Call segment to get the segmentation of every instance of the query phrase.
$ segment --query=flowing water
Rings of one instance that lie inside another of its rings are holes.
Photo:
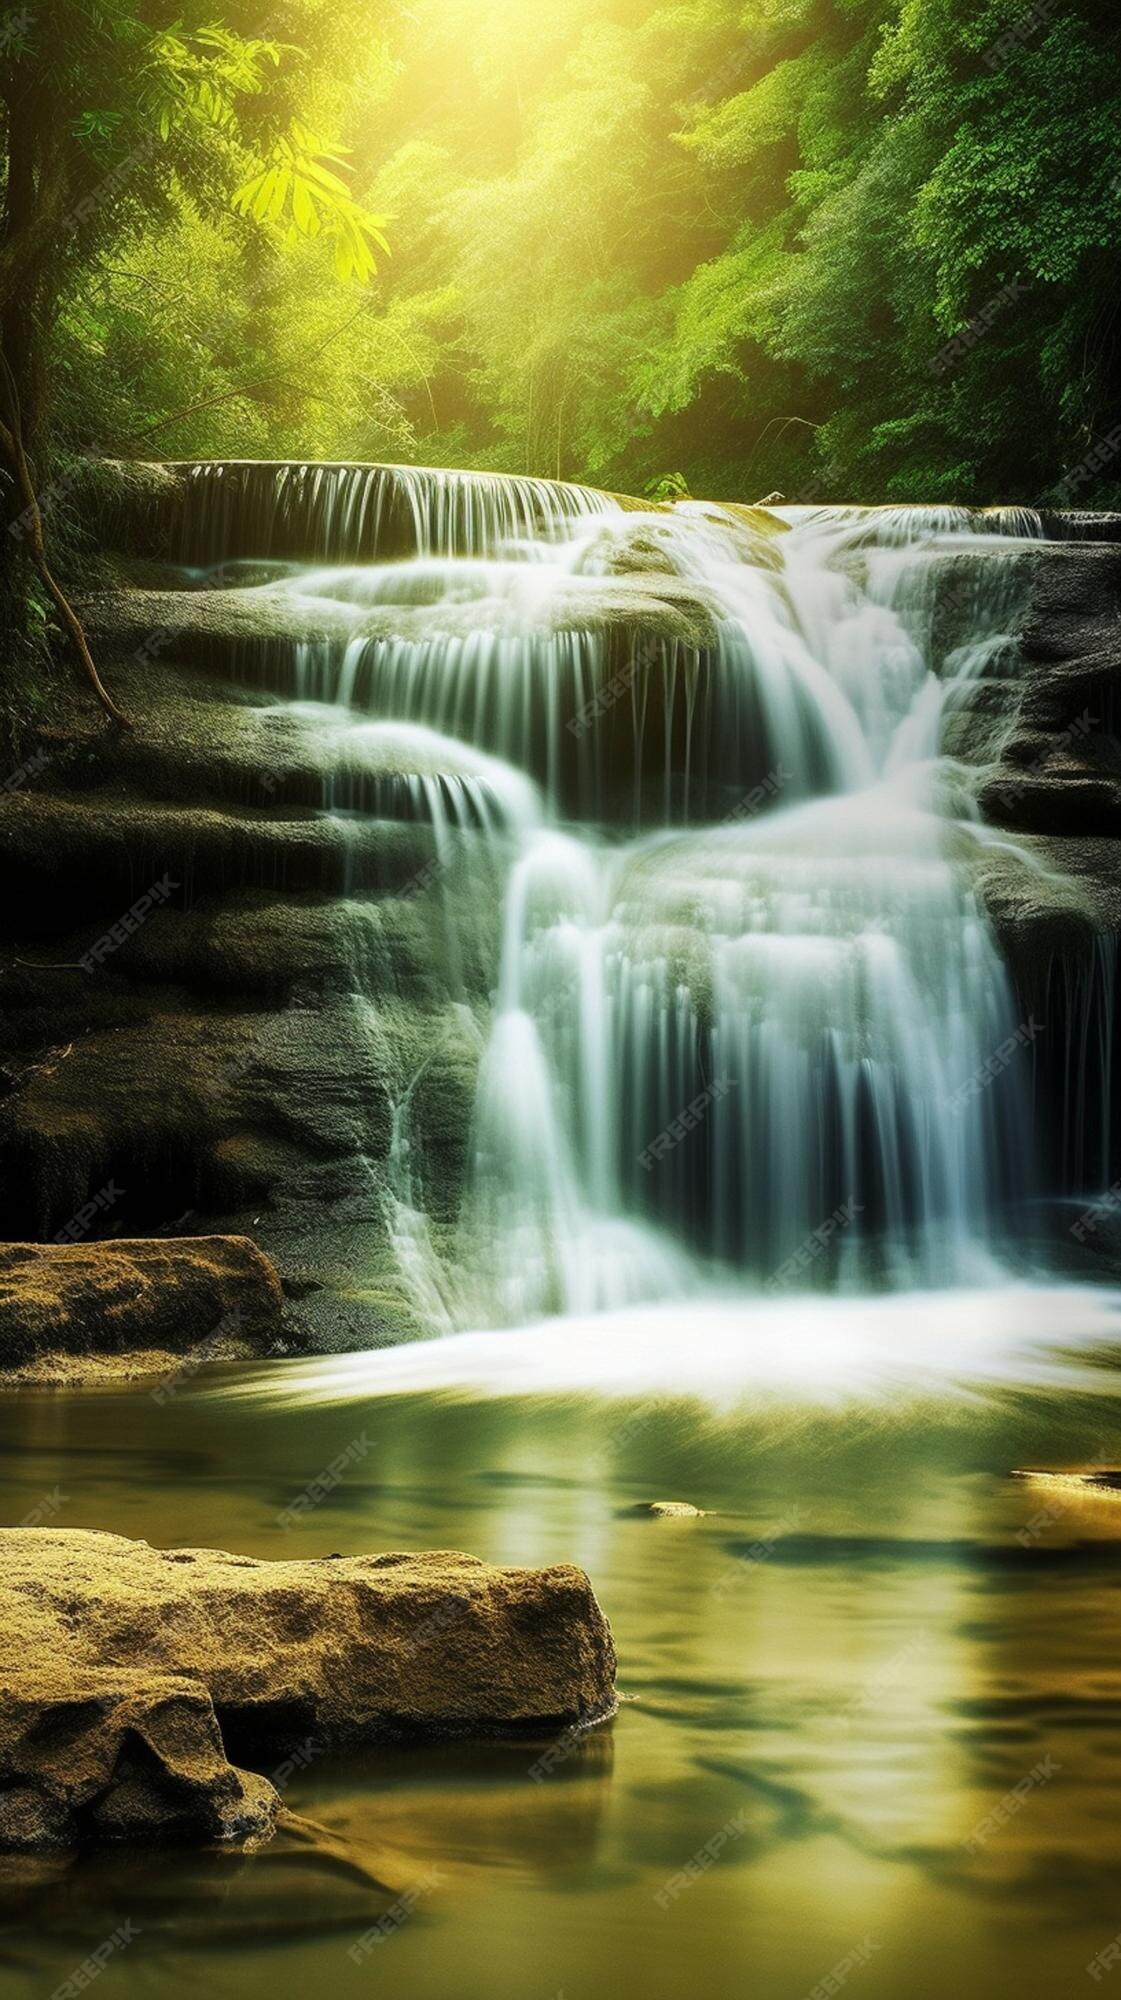
[[[1116,1379],[1088,1360],[1077,1370],[1049,1353],[1061,1333],[1093,1344],[1121,1333],[1117,1304],[1047,1291],[1018,1299],[977,1293],[761,1306],[736,1323],[677,1306],[616,1324],[449,1339],[373,1354],[189,1381],[162,1406],[148,1394],[11,1395],[0,1400],[0,1506],[19,1521],[59,1489],[57,1524],[277,1558],[400,1548],[463,1547],[502,1563],[578,1562],[588,1569],[615,1630],[624,1703],[614,1723],[566,1744],[539,1781],[532,1774],[549,1743],[465,1744],[312,1761],[285,1784],[284,1802],[302,1822],[255,1856],[106,1855],[0,1871],[4,1994],[43,2000],[125,1920],[141,1933],[104,1971],[104,1994],[170,2000],[201,1991],[230,2000],[389,1993],[404,2000],[511,2000],[751,1992],[765,2000],[806,2000],[856,1946],[873,1945],[850,1990],[867,2000],[1074,1996],[1092,1988],[1085,1969],[1121,1930],[1121,1840],[1115,1803],[1121,1736],[1116,1610],[1120,1557],[1116,1493],[1012,1474],[1117,1456]],[[362,1433],[370,1445],[317,1510],[286,1534],[276,1518],[308,1480]],[[437,1873],[411,1917],[359,1966],[347,1952],[393,1899]],[[705,1518],[655,1521],[632,1510],[656,1497],[690,1499]],[[731,1824],[711,1869],[701,1850]],[[580,1386],[594,1370],[612,1394]]]
[[[1005,838],[979,824],[966,768],[940,754],[946,715],[1014,664],[1025,562],[1040,525],[1026,510],[780,510],[778,518],[695,503],[639,515],[579,490],[432,475],[424,507],[410,484],[414,558],[298,571],[262,591],[308,613],[329,602],[337,620],[329,636],[296,644],[292,678],[304,718],[377,717],[350,733],[354,756],[407,726],[415,755],[457,742],[485,756],[488,793],[518,802],[499,815],[506,915],[476,1109],[473,1179],[450,1272],[422,1274],[425,1298],[443,1297],[448,1325],[493,1324],[794,1281],[834,1288],[997,1277],[1024,1202],[1039,1191],[1030,1135],[1032,1043],[972,884],[977,861]],[[391,488],[341,468],[307,534],[341,553],[362,545]],[[442,835],[454,808],[480,822],[478,770],[431,782],[420,807]],[[976,1087],[988,1058],[1018,1035],[1025,1054],[992,1091]],[[256,534],[268,546],[291,498],[283,481]]]
[[[577,488],[389,468],[202,468],[182,552],[198,566],[247,555],[278,558],[278,579],[253,594],[309,614],[286,684],[300,719],[346,751],[325,808],[343,823],[405,812],[432,825],[450,993],[481,1045],[468,1192],[457,1229],[434,1243],[413,1180],[409,1097],[397,1107],[395,1239],[403,1271],[437,1339],[341,1360],[214,1371],[161,1404],[143,1392],[8,1396],[0,1404],[4,1518],[19,1521],[57,1489],[60,1523],[269,1556],[450,1545],[503,1562],[578,1561],[589,1570],[616,1633],[624,1704],[615,1724],[571,1743],[539,1782],[539,1745],[469,1745],[310,1764],[284,1798],[328,1833],[289,1829],[263,1854],[36,1865],[2,1880],[12,1990],[46,1995],[126,1917],[142,1934],[104,1975],[125,1995],[398,1991],[425,2000],[742,1992],[789,2000],[847,1987],[870,2000],[1077,1993],[1121,1924],[1114,1786],[1121,1752],[1121,1684],[1116,1663],[1117,1487],[1062,1476],[1119,1454],[1114,1387],[1121,1300],[1049,1277],[1032,1221],[1036,1197],[1086,1198],[1082,1133],[1039,1158],[1032,1100],[1037,1050],[975,885],[987,856],[1029,872],[1039,864],[978,819],[977,770],[944,752],[978,690],[1015,675],[1025,565],[1042,529],[1026,510],[780,510],[780,518],[693,504],[642,514]],[[364,1429],[375,1446],[292,1539],[276,1520],[290,1496]],[[386,1904],[377,1884],[427,1886],[413,1916],[360,1968],[346,1950]],[[467,971],[482,910],[502,910],[486,1006]],[[693,1501],[704,1517],[654,1522],[634,1510],[657,1497]],[[449,860],[466,835],[474,854],[464,894]]]

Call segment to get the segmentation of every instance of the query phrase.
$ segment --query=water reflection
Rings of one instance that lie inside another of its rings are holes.
[[[1087,1963],[1121,1928],[1115,1782],[1121,1763],[1121,1685],[1114,1614],[1121,1563],[1121,1495],[1063,1481],[1061,1509],[1040,1523],[1042,1485],[1012,1475],[1121,1461],[1111,1377],[1096,1368],[1097,1392],[1044,1379],[886,1403],[876,1389],[801,1405],[762,1397],[723,1411],[655,1389],[605,1401],[589,1392],[487,1399],[411,1392],[307,1402],[194,1388],[169,1413],[142,1392],[8,1397],[0,1401],[0,1495],[5,1520],[21,1520],[53,1486],[67,1496],[56,1522],[276,1557],[443,1545],[518,1564],[574,1559],[588,1567],[616,1631],[624,1703],[617,1720],[532,1778],[543,1744],[456,1744],[311,1762],[285,1792],[291,1818],[276,1846],[246,1856],[101,1857],[5,1870],[1,1898],[13,1992],[48,1994],[127,1916],[143,1933],[112,1965],[113,1990],[129,2000],[205,1987],[220,1996],[391,1991],[430,2000],[641,1994],[660,2000],[711,1990],[801,2000],[847,1957],[853,1994],[877,2000],[1004,1992],[1037,2000],[1081,1991]],[[364,1426],[372,1448],[296,1531],[276,1521],[285,1503]],[[436,1874],[407,1920],[357,1964],[347,1950],[401,1891]],[[654,1521],[630,1510],[654,1497],[692,1500],[704,1518]]]

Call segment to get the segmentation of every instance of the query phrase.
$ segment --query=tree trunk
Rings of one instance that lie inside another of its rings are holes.
[[[46,388],[46,335],[52,320],[51,275],[66,211],[67,180],[65,140],[48,137],[58,126],[26,86],[20,91],[10,69],[1,92],[7,113],[8,166],[0,241],[0,375],[3,379],[5,416],[0,422],[0,449],[10,469],[17,499],[15,511],[26,534],[31,561],[60,616],[83,673],[103,709],[119,727],[131,726],[103,685],[78,616],[54,576],[47,555],[43,521],[28,453],[30,447],[45,462]]]

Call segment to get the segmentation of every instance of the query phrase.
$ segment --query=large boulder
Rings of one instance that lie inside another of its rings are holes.
[[[31,1848],[97,1837],[216,1839],[267,1834],[275,1806],[271,1788],[230,1767],[229,1758],[277,1776],[278,1763],[356,1743],[463,1735],[557,1734],[589,1726],[613,1714],[615,1658],[610,1632],[584,1572],[566,1565],[540,1570],[500,1568],[458,1553],[401,1554],[272,1563],[198,1548],[163,1551],[113,1535],[45,1529],[0,1530],[0,1846]]]
[[[312,1728],[330,1743],[567,1727],[602,1718],[613,1711],[615,1658],[609,1631],[584,1573],[567,1565],[541,1570],[499,1568],[460,1553],[389,1554],[276,1562],[201,1549],[159,1550],[121,1536],[44,1528],[0,1530],[0,1673],[38,1656],[57,1668],[144,1668],[196,1678],[209,1690],[221,1723],[274,1744]],[[293,1518],[315,1503],[311,1491],[289,1509]]]
[[[203,1349],[211,1358],[265,1353],[282,1342],[284,1301],[281,1283],[269,1258],[246,1237],[205,1236],[196,1238],[0,1244],[0,1372],[48,1375],[60,1361],[93,1362],[99,1357],[128,1355],[136,1367],[142,1355],[157,1366],[157,1357],[184,1356]],[[112,1209],[112,1183],[70,1225],[76,1235]]]

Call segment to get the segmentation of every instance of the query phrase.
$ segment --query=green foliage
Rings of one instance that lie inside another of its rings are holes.
[[[164,142],[174,130],[194,122],[229,132],[235,127],[240,98],[262,94],[268,68],[279,65],[282,53],[279,43],[243,38],[218,25],[201,26],[191,35],[185,35],[177,27],[151,37],[142,63],[138,104],[141,116],[151,122]]]
[[[1112,252],[1121,220],[1121,31],[1096,0],[1071,0],[1034,16],[1021,0],[506,0],[420,0],[382,11],[369,0],[289,0],[265,25],[248,0],[215,0],[177,20],[136,0],[62,0],[63,31],[32,26],[0,51],[0,111],[15,131],[20,87],[31,81],[43,131],[58,132],[73,227],[56,229],[39,315],[49,338],[56,432],[65,445],[128,453],[364,456],[528,470],[654,493],[678,478],[684,490],[748,499],[776,487],[795,498],[1038,500],[1116,423]],[[1084,499],[1104,506],[1119,495],[1108,468]]]
[[[676,472],[661,475],[644,483],[643,493],[657,503],[662,503],[691,498],[688,482],[682,473]]]
[[[328,164],[345,167],[346,163],[300,121],[292,120],[289,134],[275,140],[268,159],[233,196],[234,209],[260,223],[282,228],[289,247],[301,236],[313,238],[323,234],[334,244],[336,274],[342,283],[352,278],[362,284],[375,273],[374,244],[387,252],[389,247],[383,232],[384,217],[373,215],[354,199],[344,183]]]

